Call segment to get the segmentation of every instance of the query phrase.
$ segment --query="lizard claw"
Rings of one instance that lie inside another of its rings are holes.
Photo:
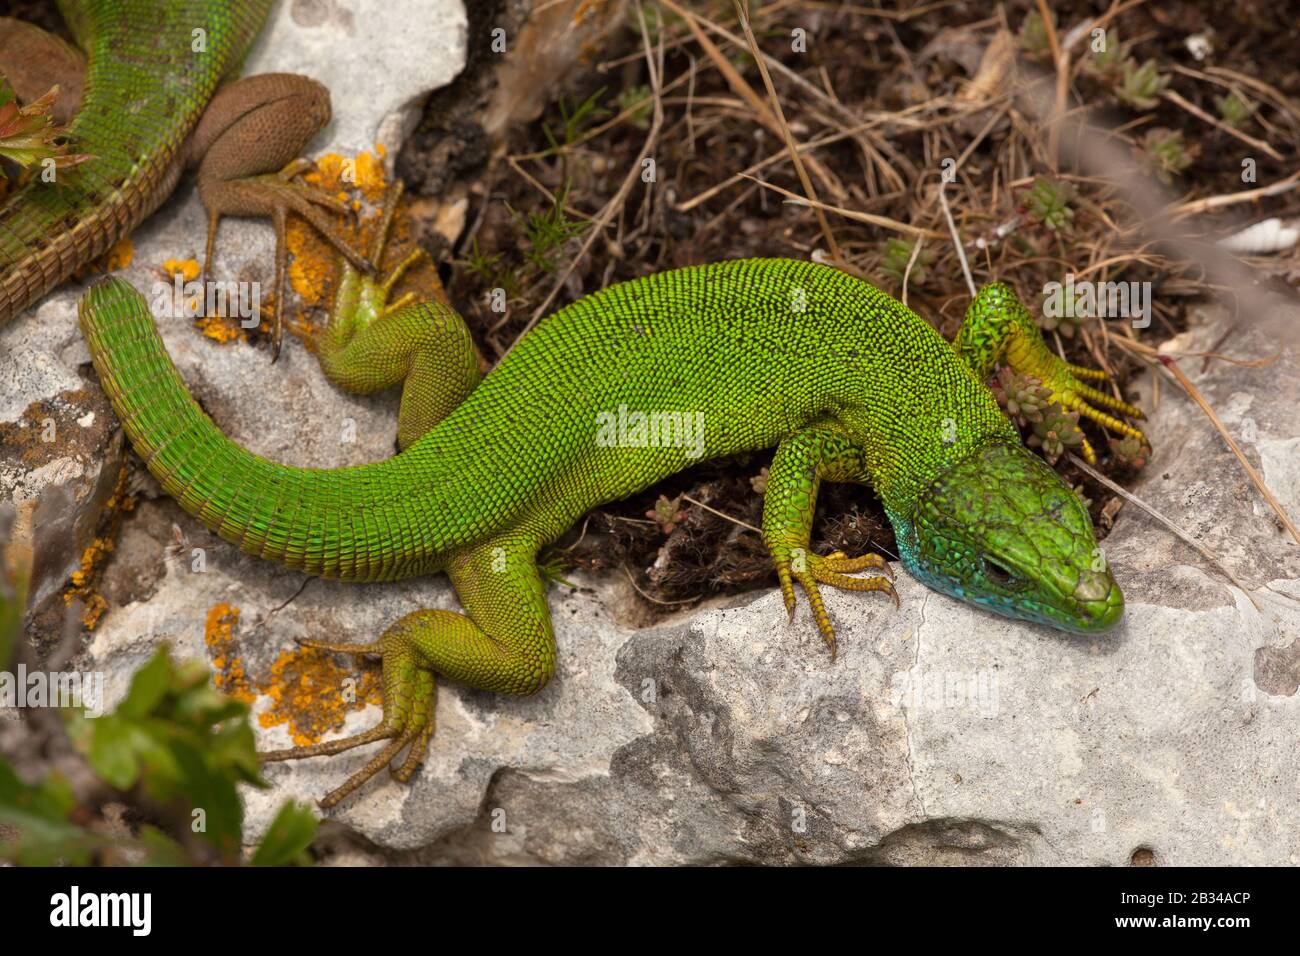
[[[259,753],[261,762],[275,762],[336,754],[381,740],[389,740],[388,744],[363,767],[318,802],[322,809],[332,808],[387,766],[394,779],[403,783],[409,782],[423,759],[435,729],[436,685],[432,671],[413,665],[411,651],[398,640],[392,642],[382,639],[372,644],[337,643],[312,639],[299,639],[300,645],[326,651],[360,655],[383,655],[385,674],[392,679],[385,681],[384,716],[380,723],[370,730],[336,740]],[[409,751],[400,766],[392,766],[391,762],[407,747]]]
[[[836,636],[818,586],[824,584],[844,590],[859,591],[882,591],[893,597],[896,607],[900,606],[898,595],[892,583],[893,572],[883,557],[874,553],[852,557],[837,551],[825,556],[804,553],[777,558],[776,565],[781,590],[791,622],[798,602],[793,584],[798,583],[805,591],[821,636],[831,652],[833,662],[837,653]],[[852,573],[867,569],[884,571],[885,576],[873,577],[850,577]]]

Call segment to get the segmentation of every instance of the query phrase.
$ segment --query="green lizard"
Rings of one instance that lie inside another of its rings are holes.
[[[35,175],[0,207],[0,326],[132,231],[168,197],[186,168],[196,168],[199,193],[210,217],[204,271],[209,270],[220,216],[270,216],[277,234],[274,351],[280,347],[286,255],[286,216],[291,212],[306,218],[360,269],[370,270],[369,262],[341,239],[322,209],[349,215],[351,210],[337,200],[302,183],[297,176],[310,166],[295,157],[330,117],[329,91],[309,78],[286,74],[263,74],[220,85],[235,74],[271,8],[272,0],[168,0],[59,0],[69,30],[87,56],[29,23],[0,17],[0,71],[25,101],[58,84],[63,92],[53,108],[57,119],[76,114],[67,134],[90,160],[76,169],[60,172],[53,183]]]
[[[763,531],[791,615],[800,585],[832,653],[836,639],[818,585],[895,594],[888,577],[853,577],[853,572],[886,567],[880,556],[813,555],[808,548],[818,486],[822,480],[868,482],[875,488],[894,526],[903,565],[922,582],[990,610],[1074,632],[1099,632],[1121,619],[1124,599],[1097,547],[1087,510],[1054,471],[1026,449],[984,382],[999,360],[1042,378],[1058,400],[1124,433],[1141,434],[1088,404],[1141,413],[1079,382],[1102,374],[1068,365],[1049,352],[1031,318],[1007,285],[989,284],[975,297],[954,347],[907,307],[871,285],[828,266],[789,260],[744,260],[676,270],[621,283],[576,301],[544,320],[481,382],[474,345],[462,318],[440,302],[387,302],[407,259],[380,281],[346,265],[331,316],[318,344],[323,369],[337,385],[363,393],[402,383],[398,455],[384,462],[334,469],[293,468],[272,463],[230,442],[191,398],[167,355],[142,296],[120,279],[101,280],[80,301],[80,322],[101,381],[137,453],[182,508],[244,551],[313,574],[367,582],[447,571],[466,613],[421,609],[392,624],[373,645],[309,640],[307,645],[345,653],[382,655],[385,701],[381,725],[356,736],[263,755],[270,761],[336,753],[378,740],[389,740],[367,765],[321,801],[330,807],[410,748],[393,776],[406,782],[417,769],[434,730],[435,675],[493,691],[530,695],[544,685],[555,669],[556,650],[537,553],[594,506],[632,494],[697,461],[684,442],[602,442],[599,418],[618,409],[703,416],[703,458],[776,447],[765,495]],[[392,191],[372,256],[379,263],[396,196]]]

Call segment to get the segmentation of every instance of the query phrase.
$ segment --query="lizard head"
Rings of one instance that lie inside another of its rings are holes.
[[[943,474],[921,494],[907,532],[899,538],[904,563],[915,576],[932,587],[1007,616],[1041,623],[1075,633],[1090,633],[1108,629],[1122,617],[1124,601],[1096,543],[1089,515],[1079,498],[1043,460],[1018,444],[994,442],[981,446]]]

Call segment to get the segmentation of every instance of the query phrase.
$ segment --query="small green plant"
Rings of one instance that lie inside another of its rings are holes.
[[[1135,470],[1143,469],[1148,462],[1151,452],[1150,447],[1137,437],[1127,436],[1121,439],[1110,438],[1109,442],[1111,451],[1117,462]]]
[[[584,220],[572,220],[567,217],[564,210],[569,192],[567,185],[557,197],[551,209],[545,212],[531,212],[525,216],[507,206],[513,218],[524,229],[526,246],[524,259],[541,272],[553,273],[557,267],[552,255],[562,248],[567,241],[582,233],[590,223]]]
[[[1072,411],[1067,412],[1060,405],[1053,403],[1045,409],[1042,420],[1033,424],[1033,431],[1026,442],[1032,447],[1041,447],[1048,461],[1053,464],[1068,450],[1080,446],[1084,436],[1078,425],[1079,413]]]
[[[1169,83],[1169,78],[1160,74],[1154,60],[1148,60],[1140,67],[1136,66],[1136,61],[1130,58],[1124,61],[1121,81],[1115,92],[1117,97],[1123,102],[1139,110],[1153,109],[1158,103],[1160,94]]]
[[[1185,144],[1182,133],[1164,128],[1155,128],[1148,131],[1143,141],[1143,148],[1149,164],[1156,176],[1165,184],[1172,184],[1173,178],[1191,165],[1192,157]]]
[[[1085,509],[1091,509],[1094,502],[1091,498],[1087,496],[1084,485],[1082,483],[1071,486],[1071,489],[1083,505]]]
[[[1254,114],[1258,107],[1234,91],[1230,91],[1226,96],[1214,98],[1220,116],[1226,124],[1234,128],[1241,128],[1250,118]]]
[[[631,110],[629,117],[629,123],[636,128],[643,130],[648,129],[653,104],[651,88],[646,85],[628,86],[621,91],[617,99],[617,104],[620,112]]]
[[[933,253],[923,247],[917,255],[915,261],[911,262],[915,243],[899,238],[893,238],[886,241],[882,248],[883,259],[880,271],[894,280],[900,286],[907,274],[909,287],[923,285],[926,275],[926,269],[933,261]],[[910,275],[907,268],[911,261]]]
[[[1050,45],[1045,24],[1038,12],[1032,11],[1025,16],[1018,33],[1018,43],[1021,49],[1031,56],[1038,57],[1044,57],[1050,54]]]
[[[247,706],[212,689],[208,668],[199,660],[176,666],[165,644],[134,676],[125,698],[113,712],[94,719],[77,712],[66,715],[69,737],[99,779],[122,794],[122,801],[140,806],[146,817],[170,824],[170,834],[151,824],[141,825],[137,836],[113,836],[82,825],[97,814],[94,808],[79,806],[70,786],[56,774],[32,786],[22,782],[7,763],[0,759],[0,821],[18,832],[17,838],[0,846],[0,857],[24,864],[146,863],[150,864],[239,863],[243,831],[243,809],[236,787],[240,782],[262,787]],[[254,866],[310,863],[306,850],[316,832],[316,820],[308,808],[289,801],[283,805],[251,858]]]
[[[606,88],[601,87],[576,105],[572,105],[567,96],[561,96],[556,103],[561,116],[561,130],[557,136],[549,124],[543,123],[543,132],[550,146],[549,152],[557,152],[575,143],[581,136],[586,128],[609,115],[607,110],[597,105]]]
[[[1101,50],[1094,51],[1085,63],[1094,73],[1107,78],[1116,78],[1121,72],[1126,53],[1126,46],[1120,43],[1114,30],[1108,30],[1105,34],[1104,42]]]
[[[1022,374],[1007,366],[1001,366],[990,386],[995,398],[1008,416],[1022,426],[1042,421],[1044,411],[1051,405],[1051,392],[1036,377]]]
[[[653,507],[645,513],[646,517],[657,523],[664,535],[671,534],[678,526],[685,522],[689,514],[683,503],[683,496],[670,499],[661,494]]]
[[[1069,204],[1077,196],[1074,187],[1067,182],[1040,177],[1035,180],[1027,201],[1027,212],[1053,232],[1061,232],[1068,229],[1075,213]]]

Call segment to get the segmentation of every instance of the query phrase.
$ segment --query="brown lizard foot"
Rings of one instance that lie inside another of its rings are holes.
[[[273,356],[278,357],[282,334],[287,251],[286,226],[290,212],[307,220],[359,271],[372,273],[371,263],[342,237],[326,211],[352,217],[352,210],[333,196],[307,185],[298,177],[313,164],[297,158],[317,131],[330,119],[329,91],[311,78],[286,74],[262,74],[244,78],[222,88],[212,100],[185,147],[186,165],[198,166],[198,189],[208,214],[209,225],[204,268],[205,281],[211,268],[214,239],[222,215],[270,217],[276,232],[276,295],[273,334]]]
[[[210,272],[218,224],[222,215],[266,216],[272,220],[275,231],[275,299],[272,338],[272,361],[278,358],[283,336],[283,318],[287,269],[287,219],[291,212],[306,220],[341,253],[352,267],[364,273],[374,272],[372,262],[349,244],[322,210],[328,210],[354,222],[356,213],[346,203],[302,181],[301,174],[313,168],[313,163],[298,158],[278,172],[207,184],[200,190],[208,212],[208,227],[204,266],[205,285]]]

